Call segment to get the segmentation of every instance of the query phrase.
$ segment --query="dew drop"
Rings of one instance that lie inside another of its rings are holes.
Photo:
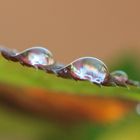
[[[73,79],[78,80],[85,80],[89,81],[93,83],[100,84],[104,83],[104,82],[108,76],[109,75],[108,70],[106,66],[103,62],[96,58],[92,57],[84,57],[80,58],[74,61],[68,65],[63,69],[67,70],[66,69],[68,70],[67,74],[68,72],[68,77],[70,77],[70,75]],[[61,75],[65,73],[65,72],[61,70],[59,73],[61,74]]]
[[[14,56],[15,56],[17,51],[15,50],[11,50],[7,48],[3,47],[0,47],[0,52],[3,57],[8,60],[15,61],[15,62],[18,61]]]
[[[122,83],[126,83],[127,79],[128,81],[128,76],[124,71],[118,70],[111,73],[111,75],[112,77],[116,79],[116,80],[121,82]]]
[[[54,64],[54,60],[52,54],[48,49],[41,47],[32,47],[34,48],[30,48],[23,51],[24,52],[17,53],[15,57],[20,61],[18,62],[20,62],[26,65],[35,67],[39,67],[52,65]]]

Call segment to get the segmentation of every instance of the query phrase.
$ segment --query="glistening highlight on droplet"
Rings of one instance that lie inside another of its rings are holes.
[[[41,47],[35,47],[27,49],[20,53],[16,54],[16,57],[19,61],[32,66],[38,66],[36,67],[44,66],[53,65],[54,63],[53,55],[52,54],[48,49]]]
[[[101,84],[105,82],[107,77],[108,77],[109,73],[108,74],[108,70],[105,64],[100,60],[96,58],[92,57],[84,57],[77,59],[74,61],[70,63],[70,64],[63,68],[59,71],[58,72],[59,74],[63,76],[64,74],[66,78],[66,75],[68,75],[68,77],[71,77],[76,80],[84,80],[89,81],[96,84]]]

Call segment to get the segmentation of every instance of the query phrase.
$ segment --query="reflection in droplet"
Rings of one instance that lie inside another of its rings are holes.
[[[23,64],[31,66],[35,66],[39,67],[44,66],[52,65],[54,64],[54,60],[52,54],[48,49],[40,47],[35,47],[27,49],[20,53],[17,53],[15,57],[19,60],[19,62],[23,63]]]
[[[91,81],[91,82],[99,84],[103,83],[108,75],[108,70],[106,66],[103,62],[96,58],[90,57],[82,57],[84,58],[80,58],[75,61],[71,63],[71,75],[76,78],[78,79]]]
[[[85,80],[89,81],[93,83],[100,84],[104,83],[109,74],[108,71],[107,67],[106,66],[103,62],[96,58],[92,57],[83,57],[81,58],[80,58],[74,61],[58,72],[61,76],[68,77],[72,77],[73,79],[80,80]]]

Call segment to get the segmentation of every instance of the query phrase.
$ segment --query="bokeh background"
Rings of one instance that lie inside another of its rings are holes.
[[[41,71],[37,71],[19,65],[19,64],[7,61],[0,57],[0,140],[13,140],[17,139],[22,140],[91,140],[95,139],[98,140],[140,140],[139,132],[140,128],[140,103],[139,89],[131,86],[129,91],[127,88],[122,88],[106,87],[100,88],[87,82],[77,82],[70,80],[65,80],[45,73]],[[140,57],[140,0],[119,0],[115,1],[109,0],[36,0],[0,0],[0,44],[10,48],[16,49],[20,51],[33,46],[43,46],[48,48],[53,54],[56,60],[66,64],[82,56],[92,56],[103,60],[108,67],[110,71],[118,69],[124,70],[128,73],[129,77],[136,80],[140,80],[140,65],[139,61]],[[69,122],[75,118],[76,122]],[[70,119],[70,121],[65,120]]]
[[[67,63],[78,57],[83,56],[94,56],[99,58],[109,63],[117,57],[121,53],[126,52],[131,52],[131,55],[137,54],[139,57],[140,47],[140,15],[139,17],[140,10],[139,6],[140,2],[139,0],[119,0],[115,1],[109,0],[104,1],[102,0],[70,0],[72,1],[64,0],[10,0],[0,0],[0,43],[8,47],[15,48],[19,50],[30,47],[36,45],[40,45],[48,47],[53,53],[56,59],[62,62]]]

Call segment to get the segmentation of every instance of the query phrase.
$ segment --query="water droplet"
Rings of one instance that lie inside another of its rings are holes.
[[[54,60],[52,54],[48,49],[41,47],[35,47],[27,49],[22,52],[16,54],[15,56],[19,61],[20,62],[24,64],[24,65],[36,67],[41,68],[43,66],[47,66],[52,65],[54,64]]]
[[[12,57],[16,55],[16,50],[11,50],[7,48],[3,47],[0,47],[0,51],[3,57],[8,60],[15,61],[15,62],[18,61],[15,57]]]
[[[118,82],[122,83],[126,83],[128,79],[128,76],[124,71],[118,70],[113,72],[112,71],[111,76],[117,80]]]
[[[103,62],[96,58],[92,57],[84,57],[80,58],[74,61],[68,65],[64,68],[65,71],[61,70],[59,72],[60,76],[65,75],[65,78],[67,74],[69,76],[67,77],[72,77],[73,79],[80,80],[85,80],[89,81],[93,83],[100,84],[104,83],[104,82],[108,76],[109,75],[108,70],[106,66]],[[67,71],[67,73],[65,73],[66,69]]]

